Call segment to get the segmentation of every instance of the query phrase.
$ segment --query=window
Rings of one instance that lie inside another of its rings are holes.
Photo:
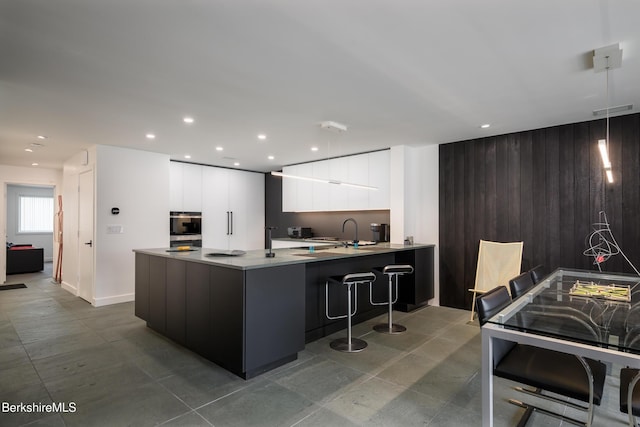
[[[52,233],[54,220],[54,205],[52,197],[32,196],[19,196],[19,210],[18,233]]]

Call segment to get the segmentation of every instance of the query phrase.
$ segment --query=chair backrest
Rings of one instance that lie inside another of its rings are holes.
[[[493,289],[476,297],[476,303],[479,322],[480,326],[484,325],[489,319],[511,303],[511,298],[506,287],[502,286],[498,286]]]
[[[487,291],[499,285],[507,287],[510,279],[521,273],[521,262],[522,258],[523,242],[511,242],[505,243],[480,240],[475,285],[475,289],[483,291]]]
[[[530,269],[529,273],[534,284],[536,284],[540,282],[547,275],[546,272],[544,265],[540,264]]]
[[[529,290],[535,286],[531,276],[530,272],[525,272],[509,280],[509,287],[512,299],[518,298],[523,295]]]

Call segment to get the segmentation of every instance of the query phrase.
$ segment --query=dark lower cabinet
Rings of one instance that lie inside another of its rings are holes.
[[[433,295],[433,247],[392,251],[361,256],[313,262],[239,269],[163,256],[135,253],[135,314],[146,321],[149,327],[245,379],[253,377],[297,358],[297,353],[304,349],[305,343],[346,328],[347,320],[331,320],[326,317],[326,304],[325,284],[328,277],[368,271],[391,264],[412,264],[416,273],[401,279],[398,304],[396,308],[409,310],[425,304]],[[370,305],[370,294],[377,303],[387,299],[387,276],[379,275],[370,290],[366,284],[358,288],[357,311],[352,323],[358,323],[386,312],[387,307]],[[330,314],[334,316],[347,312],[346,287],[340,284],[333,284],[329,286],[328,303]]]
[[[186,300],[186,269],[187,263],[183,261],[171,259],[166,259],[166,336],[183,345],[186,345],[186,315],[187,311]]]

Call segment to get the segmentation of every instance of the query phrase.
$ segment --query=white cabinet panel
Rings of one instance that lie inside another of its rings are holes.
[[[189,164],[183,164],[183,210],[191,212],[202,212],[202,171],[203,167],[199,165]]]
[[[170,211],[202,212],[202,166],[198,165],[176,162],[170,162]]]
[[[264,248],[264,174],[212,167],[203,167],[203,215],[202,224],[203,246],[208,248],[251,250]]]
[[[282,182],[282,212],[293,212],[297,210],[297,180],[283,177],[281,178]],[[298,170],[297,166],[289,166],[283,168],[283,174],[298,175]]]
[[[309,211],[313,210],[313,181],[307,180],[299,179],[295,181],[297,185],[297,211]],[[308,163],[306,164],[297,165],[297,175],[302,177],[309,178],[313,177],[313,163]]]
[[[312,211],[329,211],[329,185],[322,182],[313,182],[312,188],[313,200]],[[313,177],[320,179],[329,179],[329,160],[313,162]]]
[[[183,164],[176,162],[170,162],[169,165],[170,189],[169,187],[170,195],[170,211],[183,211]]]
[[[369,171],[369,167],[368,154],[347,157],[347,170],[348,172],[346,182],[353,184],[368,185]],[[369,196],[370,190],[361,188],[346,186],[348,197],[348,210],[365,210],[369,208]]]
[[[329,188],[329,210],[335,211],[348,210],[348,190],[345,186],[334,184],[328,184]],[[329,179],[337,181],[348,181],[348,158],[344,157],[329,160]]]
[[[227,170],[221,168],[209,167],[205,167],[203,171],[203,187],[202,197],[203,201],[202,214],[202,229],[203,247],[222,249],[228,249],[229,231],[229,204],[228,197],[229,187]]]

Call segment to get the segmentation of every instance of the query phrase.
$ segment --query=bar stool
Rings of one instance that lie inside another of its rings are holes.
[[[347,338],[340,338],[333,340],[330,344],[332,349],[344,352],[358,352],[363,350],[368,345],[366,341],[356,338],[352,338],[351,323],[351,318],[357,313],[357,285],[363,283],[373,283],[376,279],[375,273],[370,272],[363,273],[354,273],[341,276],[332,276],[325,282],[325,314],[328,319],[333,320],[347,318],[347,330],[348,334]],[[347,312],[345,315],[331,316],[329,313],[329,282],[339,283],[347,286]],[[355,290],[354,307],[352,313],[352,286],[355,285]]]
[[[370,303],[373,305],[388,305],[388,323],[377,324],[372,328],[379,333],[398,334],[406,331],[406,327],[392,322],[392,314],[393,304],[397,302],[398,296],[398,281],[399,276],[413,273],[414,269],[411,265],[388,265],[383,268],[379,267],[373,269],[376,271],[388,276],[388,300],[384,302],[374,302],[372,296],[372,286],[370,283]],[[394,276],[395,278],[395,298],[393,298],[393,288]]]

